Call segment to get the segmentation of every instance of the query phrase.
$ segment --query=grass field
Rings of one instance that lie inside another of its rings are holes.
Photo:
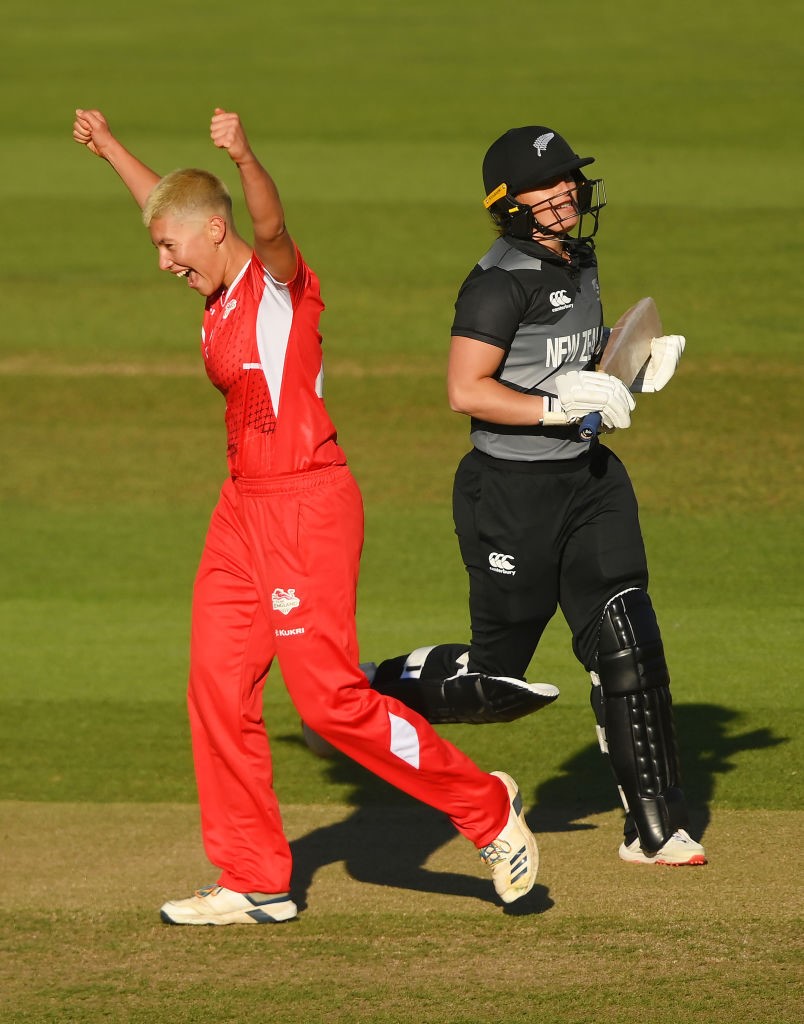
[[[0,415],[5,446],[0,486],[0,821],[4,884],[0,893],[0,1022],[309,1022],[313,1024],[465,1024],[485,1019],[564,1024],[794,1024],[801,1019],[801,603],[800,250],[802,203],[793,186],[800,168],[801,10],[792,4],[591,4],[501,12],[472,0],[396,5],[308,0],[290,6],[249,1],[228,12],[206,1],[113,8],[94,0],[46,1],[5,15],[2,213],[7,233],[0,260],[6,291],[0,359]],[[596,162],[610,195],[598,243],[608,321],[644,293],[656,297],[667,329],[687,334],[686,357],[668,390],[640,400],[632,429],[613,439],[638,487],[656,604],[670,661],[687,793],[712,862],[701,871],[630,870],[615,857],[621,821],[607,767],[597,752],[584,673],[571,657],[565,624],[552,623],[529,674],[558,684],[562,699],[541,715],[504,727],[444,729],[484,767],[511,769],[523,788],[543,855],[538,886],[523,905],[503,913],[471,848],[440,819],[344,761],[321,762],[307,752],[277,672],[264,698],[279,791],[294,851],[300,920],[281,928],[184,930],[160,926],[157,906],[215,877],[200,847],[184,702],[190,588],[207,520],[225,472],[222,401],[204,379],[197,350],[199,299],[161,274],[135,208],[109,170],[70,141],[73,107],[100,106],[129,145],[158,170],[202,164],[234,181],[226,159],[206,139],[212,107],[237,108],[281,187],[292,232],[323,281],[328,403],[364,494],[368,519],[358,619],[364,658],[377,659],[426,642],[466,639],[465,584],[448,510],[452,471],[467,443],[467,424],[447,410],[442,377],[455,288],[491,237],[482,209],[479,164],[486,145],[506,127],[535,122],[557,127]]]

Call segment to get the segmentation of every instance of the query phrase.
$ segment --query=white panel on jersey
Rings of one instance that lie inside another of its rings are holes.
[[[420,757],[420,748],[418,735],[414,727],[404,719],[389,712],[388,713],[391,730],[391,752],[398,757],[418,769]]]
[[[265,287],[258,310],[256,328],[258,349],[263,370],[267,383],[275,416],[278,417],[283,374],[293,315],[292,303],[289,290],[286,286],[278,284],[266,273],[265,278]]]

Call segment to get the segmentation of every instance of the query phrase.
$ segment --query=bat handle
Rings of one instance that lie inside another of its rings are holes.
[[[600,412],[593,412],[586,415],[579,425],[579,437],[583,440],[591,440],[597,436],[600,430],[602,422],[602,418]]]

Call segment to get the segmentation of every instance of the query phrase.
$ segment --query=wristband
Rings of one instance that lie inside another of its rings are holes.
[[[545,426],[562,426],[568,424],[568,419],[565,412],[562,409],[560,401],[557,397],[547,396],[543,396],[543,415],[538,424]]]

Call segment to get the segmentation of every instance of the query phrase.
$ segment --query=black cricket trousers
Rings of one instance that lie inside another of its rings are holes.
[[[572,632],[574,654],[588,671],[596,667],[598,633],[604,606],[619,593],[630,588],[648,589],[648,572],[635,495],[625,467],[611,450],[596,441],[588,452],[569,462],[522,463],[496,459],[474,449],[463,458],[456,471],[453,494],[454,523],[470,584],[469,600],[472,632],[468,671],[523,678],[544,630],[559,606]]]

